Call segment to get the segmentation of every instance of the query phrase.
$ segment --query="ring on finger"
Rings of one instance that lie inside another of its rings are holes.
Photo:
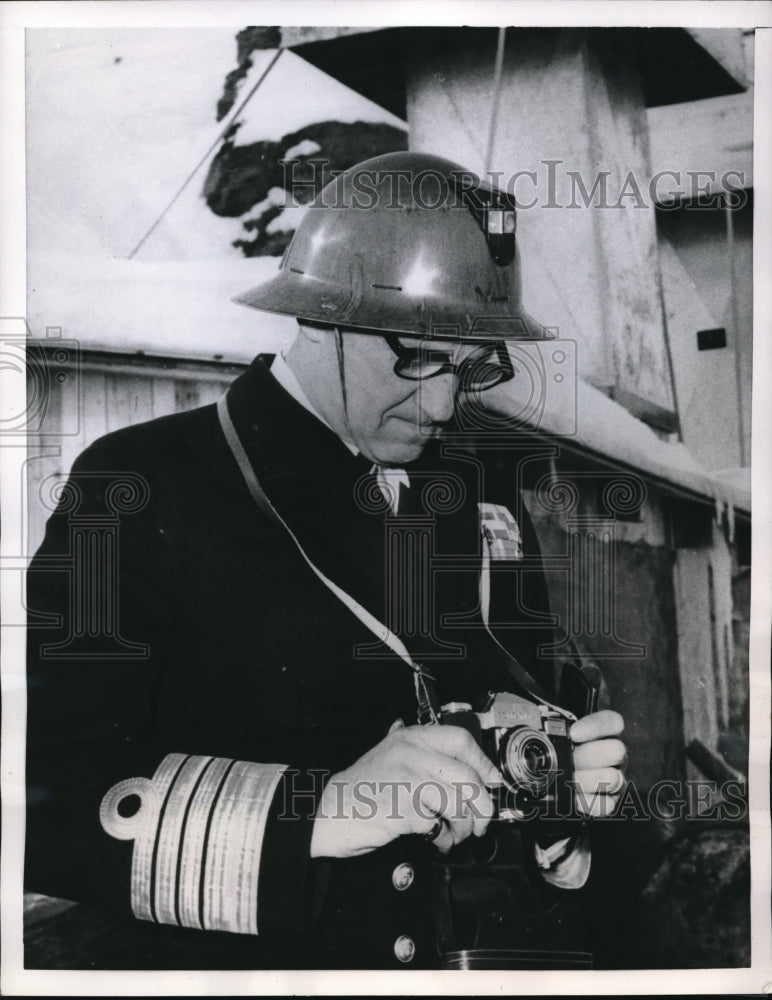
[[[438,817],[435,821],[430,830],[420,835],[429,842],[434,842],[441,832],[443,827],[443,823],[442,819]]]

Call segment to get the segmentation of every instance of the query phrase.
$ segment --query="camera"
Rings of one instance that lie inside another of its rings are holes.
[[[572,743],[569,734],[570,725],[577,719],[570,712],[544,704],[538,704],[508,692],[488,693],[482,711],[474,711],[470,704],[454,702],[440,707],[440,723],[460,726],[468,730],[489,758],[499,769],[504,779],[504,786],[494,790],[499,820],[514,822],[539,818],[554,820],[568,819],[575,814],[571,781],[573,773]]]

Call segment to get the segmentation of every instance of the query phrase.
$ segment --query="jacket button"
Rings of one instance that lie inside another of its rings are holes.
[[[394,944],[394,951],[395,955],[400,962],[407,963],[413,960],[415,952],[415,943],[408,935],[400,935],[396,940]]]
[[[395,888],[400,891],[405,890],[411,886],[415,877],[415,872],[413,866],[407,863],[403,863],[394,868],[392,875],[392,881]]]

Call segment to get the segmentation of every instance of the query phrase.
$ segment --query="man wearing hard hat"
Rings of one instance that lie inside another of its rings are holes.
[[[458,412],[485,412],[485,393],[516,376],[506,344],[545,336],[522,308],[513,204],[447,160],[402,152],[369,160],[333,179],[307,211],[275,278],[239,299],[248,306],[298,317],[298,337],[284,356],[258,357],[218,404],[122,430],[98,440],[80,456],[30,572],[28,889],[125,911],[137,933],[136,967],[269,968],[577,967],[590,962],[574,918],[590,866],[586,818],[611,812],[623,783],[622,719],[611,711],[594,711],[593,695],[574,680],[555,695],[554,661],[538,654],[551,638],[548,599],[536,539],[512,477],[471,453],[458,429]],[[119,525],[111,561],[84,559],[78,579],[56,567],[70,551],[71,526],[85,521]],[[87,597],[98,591],[115,597],[102,618]]]

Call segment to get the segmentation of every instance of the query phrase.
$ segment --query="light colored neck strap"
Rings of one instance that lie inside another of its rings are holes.
[[[409,666],[413,672],[418,704],[418,721],[422,723],[438,723],[438,708],[430,674],[413,660],[403,642],[386,625],[382,623],[350,595],[322,572],[307,555],[295,533],[274,507],[262,488],[242,444],[228,411],[227,396],[223,396],[217,403],[218,418],[227,443],[238,465],[250,494],[262,512],[286,531],[306,563],[316,575],[345,606],[380,640]]]

